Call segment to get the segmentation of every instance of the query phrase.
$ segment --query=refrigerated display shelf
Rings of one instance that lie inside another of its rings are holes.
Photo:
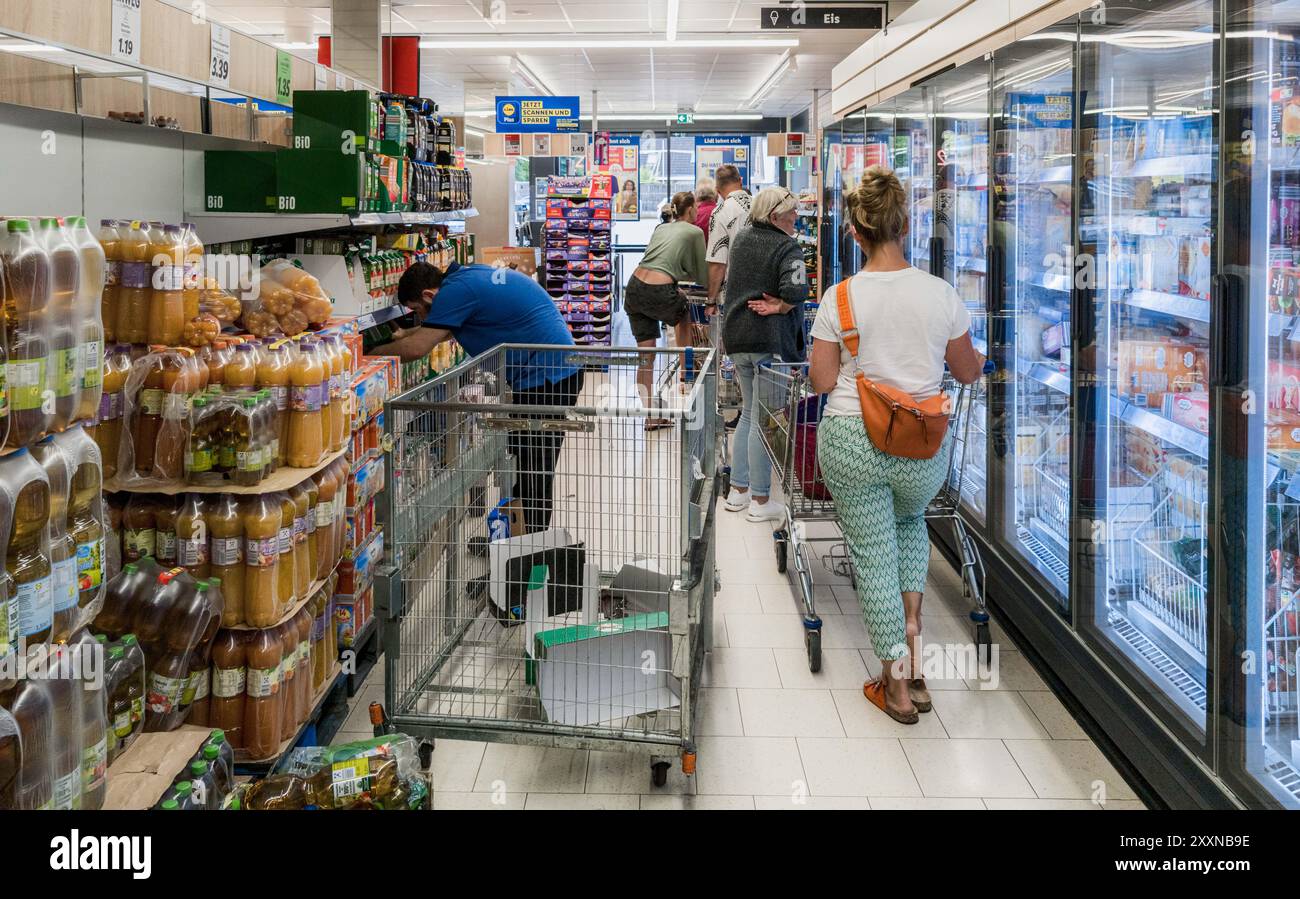
[[[1068,165],[1057,166],[1040,169],[1031,176],[1021,179],[1020,182],[1026,184],[1070,183],[1073,177],[1072,166]]]
[[[1135,289],[1128,294],[1125,301],[1128,305],[1188,320],[1208,323],[1210,319],[1210,300],[1146,289]]]
[[[1066,293],[1071,293],[1071,288],[1069,276],[1064,274],[1053,274],[1045,273],[1040,275],[1020,279],[1020,283],[1041,288],[1052,291]]]
[[[1194,718],[1204,714],[1206,707],[1206,688],[1189,674],[1183,666],[1125,617],[1112,613],[1111,627],[1119,644],[1127,647],[1139,664],[1150,669],[1153,682],[1167,682],[1171,688],[1171,697]]]
[[[1269,747],[1265,747],[1266,760],[1269,756],[1273,757],[1265,763],[1264,773],[1273,778],[1278,785],[1292,795],[1296,800],[1300,802],[1300,772],[1296,771],[1295,767],[1283,758],[1275,754]]]
[[[1068,580],[1069,576],[1068,563],[1064,561],[1044,542],[1027,529],[1022,526],[1018,530],[1018,537],[1032,562],[1038,563],[1033,566],[1063,595],[1068,594]]]
[[[1200,153],[1196,154],[1176,155],[1137,160],[1127,165],[1119,164],[1112,167],[1111,172],[1112,177],[1147,178],[1160,177],[1182,178],[1190,175],[1209,176],[1213,166],[1213,158],[1210,154]]]

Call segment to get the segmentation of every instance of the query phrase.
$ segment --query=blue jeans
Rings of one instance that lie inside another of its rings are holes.
[[[771,479],[770,462],[763,444],[760,427],[754,421],[755,374],[760,363],[776,361],[773,354],[748,353],[731,354],[735,370],[735,375],[742,394],[743,409],[733,437],[730,482],[734,488],[750,488],[752,495],[770,497]]]

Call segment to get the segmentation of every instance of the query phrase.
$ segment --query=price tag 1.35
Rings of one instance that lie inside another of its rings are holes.
[[[212,23],[210,27],[210,45],[211,49],[210,56],[209,79],[211,83],[228,88],[230,84],[230,66],[231,44],[230,31],[228,27]]]
[[[113,58],[139,64],[142,31],[141,22],[141,0],[112,0],[111,14],[110,51]]]

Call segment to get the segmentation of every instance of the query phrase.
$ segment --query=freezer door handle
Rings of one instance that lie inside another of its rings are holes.
[[[1245,335],[1241,333],[1243,288],[1242,277],[1227,273],[1219,273],[1213,276],[1211,284],[1210,359],[1210,388],[1226,388],[1240,383],[1244,348],[1240,345]]]

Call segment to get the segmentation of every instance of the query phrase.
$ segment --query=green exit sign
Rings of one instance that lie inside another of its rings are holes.
[[[694,115],[690,112],[681,112],[677,114],[676,120],[678,125],[688,125],[694,123]]]

